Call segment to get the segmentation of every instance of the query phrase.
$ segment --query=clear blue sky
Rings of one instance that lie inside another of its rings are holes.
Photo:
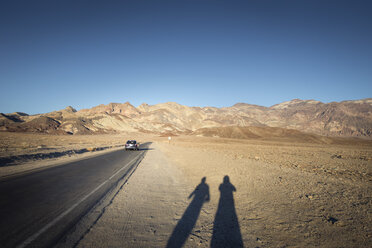
[[[190,106],[230,106],[238,102],[243,102],[267,106],[296,98],[305,99],[314,99],[326,102],[372,97],[372,1],[310,0],[274,1],[206,1],[202,0],[172,1],[142,0],[126,1],[78,1],[58,0],[38,1],[2,0],[0,4],[0,112],[6,113],[20,111],[32,114],[58,110],[70,105],[78,109],[90,107],[103,103],[128,101],[136,106],[144,102],[151,104],[173,101]]]

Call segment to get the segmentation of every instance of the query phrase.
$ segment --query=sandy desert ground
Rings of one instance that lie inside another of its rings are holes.
[[[210,139],[201,138],[194,142],[188,139],[177,141],[172,145],[162,145],[162,150],[174,164],[178,164],[180,169],[195,186],[203,176],[207,177],[211,192],[211,201],[206,206],[206,212],[201,212],[205,219],[199,225],[201,236],[213,246],[213,232],[219,232],[216,228],[217,217],[221,206],[222,192],[219,187],[223,181],[223,177],[227,175],[236,190],[234,194],[234,203],[244,247],[367,247],[371,245],[371,157],[372,153],[371,146],[308,144],[280,142],[268,142]],[[233,221],[223,219],[218,228],[225,230],[234,226]],[[235,227],[237,233],[239,228]]]
[[[181,247],[223,247],[230,243],[235,247],[369,247],[372,243],[371,187],[372,175],[372,143],[368,141],[351,141],[332,144],[312,143],[303,143],[299,140],[244,140],[182,136],[173,138],[169,144],[166,137],[158,137],[145,134],[130,135],[142,142],[152,141],[151,149],[135,172],[105,208],[99,218],[80,236],[73,232],[61,242],[60,247],[70,247],[72,243],[80,247]],[[101,146],[105,147],[123,144],[123,135],[58,136],[11,134],[2,133],[1,156],[7,155],[18,156],[24,153],[32,153],[40,149],[49,148],[67,150]],[[18,161],[19,165],[0,167],[0,174],[14,173],[9,168],[29,169],[39,166],[45,166],[46,160],[54,163],[68,159],[75,159],[87,155],[81,154],[53,159]],[[90,219],[89,214],[84,218]]]

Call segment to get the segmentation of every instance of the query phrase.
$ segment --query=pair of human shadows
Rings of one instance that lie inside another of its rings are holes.
[[[224,176],[223,183],[219,186],[220,194],[220,198],[214,222],[213,233],[211,243],[211,247],[243,247],[243,243],[234,204],[233,193],[236,189],[230,182],[228,176]],[[202,207],[205,202],[210,200],[209,187],[206,183],[206,177],[203,177],[201,182],[189,196],[188,198],[194,197],[174,229],[171,236],[168,241],[166,248],[182,247],[195,225],[200,213]]]

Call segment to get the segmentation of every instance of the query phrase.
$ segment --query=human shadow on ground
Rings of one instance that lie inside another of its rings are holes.
[[[203,177],[201,182],[189,196],[189,200],[192,196],[193,199],[185,211],[182,217],[178,222],[172,233],[171,237],[169,239],[166,247],[173,248],[182,247],[192,230],[199,216],[202,207],[205,202],[210,200],[209,187],[206,183],[206,177]]]
[[[213,232],[211,243],[211,248],[240,247],[244,247],[241,234],[238,220],[235,208],[233,194],[236,190],[233,184],[231,184],[228,176],[223,177],[223,183],[219,185],[220,197],[218,207],[215,217],[214,223]]]

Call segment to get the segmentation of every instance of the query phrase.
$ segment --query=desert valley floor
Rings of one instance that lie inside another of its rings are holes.
[[[152,142],[143,160],[136,170],[107,206],[93,225],[85,226],[85,222],[93,213],[88,213],[77,226],[76,230],[69,233],[58,243],[57,247],[106,247],[213,247],[223,247],[228,244],[238,247],[370,247],[372,243],[371,187],[372,141],[357,139],[318,140],[284,139],[232,139],[189,136],[174,136],[169,143],[168,138],[142,133],[127,133],[111,135],[51,135],[12,133],[2,132],[0,154],[1,159],[0,177],[6,177],[84,157],[94,156],[122,148],[126,139],[136,139],[141,142]],[[40,154],[58,154],[58,157],[39,156]]]

